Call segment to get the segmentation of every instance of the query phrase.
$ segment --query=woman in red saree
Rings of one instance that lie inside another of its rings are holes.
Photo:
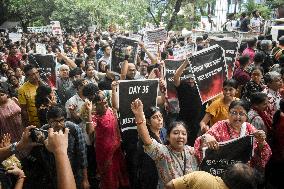
[[[90,134],[95,133],[95,145],[96,157],[98,172],[100,176],[100,189],[108,189],[129,188],[129,183],[125,161],[121,148],[120,136],[117,119],[114,113],[111,108],[109,108],[105,97],[103,92],[99,91],[92,100],[96,105],[95,113],[91,113],[92,111],[92,103],[88,101],[86,102],[85,106],[89,115],[89,120],[90,121],[86,122],[87,128],[87,133]]]

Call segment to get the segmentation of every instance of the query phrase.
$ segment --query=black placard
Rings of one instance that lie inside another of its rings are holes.
[[[30,54],[28,58],[29,58],[29,63],[33,65],[38,68],[40,75],[41,80],[51,87],[55,87],[56,85],[56,68],[55,70],[56,65],[55,58],[53,55],[35,54]]]
[[[176,71],[181,65],[184,61],[185,60],[177,60],[167,59],[166,61],[165,59],[166,72],[166,76],[165,74],[167,85],[167,94],[168,98],[169,106],[170,111],[173,112],[178,113],[179,111],[179,103],[177,95],[176,88],[174,84],[173,77]],[[190,67],[187,67],[183,72],[183,73],[180,79],[183,80],[188,79],[190,72],[191,74]]]
[[[222,47],[225,51],[226,62],[228,71],[228,78],[232,78],[234,69],[234,62],[235,62],[238,50],[238,41],[237,39],[219,38],[214,38],[210,39],[210,46],[216,45],[217,44]]]
[[[202,161],[200,165],[200,170],[208,172],[216,176],[221,176],[228,167],[230,165],[237,163],[248,163],[250,160],[252,156],[253,148],[253,137],[252,135],[248,135],[237,139],[235,139],[219,144],[219,148],[218,150],[214,150],[208,149],[205,151],[205,156]]]
[[[116,38],[114,45],[112,49],[111,66],[111,70],[115,72],[120,73],[121,71],[121,64],[124,60],[125,56],[125,49],[130,46],[132,47],[132,50],[128,60],[129,63],[133,63],[136,64],[136,60],[138,51],[138,41],[136,41],[136,40],[123,37],[120,37]]]
[[[120,120],[120,124],[122,131],[127,128],[136,126],[135,125],[135,119],[131,109],[131,104],[135,99],[139,98],[143,103],[144,111],[151,107],[152,106],[156,106],[156,102],[158,87],[158,80],[126,80],[124,81],[120,81],[118,89],[119,97],[119,106]]]
[[[218,95],[222,93],[222,86],[223,82],[227,77],[227,71],[225,63],[225,55],[223,50],[218,44],[213,46],[202,50],[194,54],[191,58],[191,70],[194,74],[200,97],[203,104],[208,101],[212,99]]]

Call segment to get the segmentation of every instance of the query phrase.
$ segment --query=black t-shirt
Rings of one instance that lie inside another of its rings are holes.
[[[200,119],[202,111],[202,105],[198,90],[196,86],[196,85],[193,87],[189,86],[187,83],[183,82],[181,82],[179,87],[176,87],[178,99],[179,101],[180,110],[179,115],[179,119],[184,121],[190,126],[200,121]]]
[[[250,20],[248,18],[244,18],[241,22],[240,29],[242,32],[248,32],[249,30],[248,25],[250,24]]]

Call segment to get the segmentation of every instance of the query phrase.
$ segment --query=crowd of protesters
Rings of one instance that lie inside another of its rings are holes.
[[[176,112],[167,96],[166,85],[162,71],[165,66],[164,59],[174,59],[173,49],[194,43],[197,51],[209,47],[210,36],[204,35],[193,40],[191,36],[185,37],[173,35],[161,44],[157,54],[151,54],[142,42],[138,43],[141,49],[138,54],[137,63],[129,62],[130,48],[125,49],[120,73],[112,72],[111,67],[111,51],[118,33],[102,32],[98,31],[93,33],[79,33],[65,34],[60,37],[45,33],[36,34],[24,33],[20,41],[13,43],[5,33],[1,33],[0,50],[0,133],[1,144],[0,153],[1,161],[9,161],[9,157],[14,153],[20,161],[20,165],[13,164],[7,168],[7,174],[2,162],[1,173],[1,188],[79,188],[125,189],[188,188],[284,188],[283,179],[284,169],[284,36],[278,38],[278,41],[272,41],[271,36],[260,36],[241,41],[232,79],[223,81],[223,94],[202,105],[193,74],[187,80],[181,80],[181,75],[191,61],[185,60],[175,73],[173,80],[178,96],[180,111]],[[208,173],[199,171],[199,165],[203,157],[202,148],[206,146],[210,149],[218,150],[219,143],[240,137],[254,134],[253,155],[248,165],[236,164],[229,168],[222,178],[212,176]],[[152,107],[144,112],[142,100],[137,99],[131,103],[131,107],[119,107],[131,109],[135,116],[136,129],[122,131],[119,125],[118,99],[116,92],[120,80],[153,79],[159,79],[158,107]],[[36,53],[36,42],[46,45],[46,53],[56,57],[56,85],[47,84],[41,80],[38,68],[29,63],[29,55]],[[36,131],[39,140],[35,143],[30,140]]]

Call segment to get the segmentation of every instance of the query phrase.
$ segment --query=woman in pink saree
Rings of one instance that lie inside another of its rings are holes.
[[[120,136],[117,119],[114,113],[111,108],[109,108],[103,92],[99,91],[96,96],[92,101],[96,104],[96,108],[95,113],[91,113],[92,111],[92,102],[86,100],[85,106],[89,115],[89,121],[86,122],[87,133],[90,134],[94,133],[95,137],[95,146],[97,166],[98,171],[100,178],[100,189],[108,189],[129,188],[129,183],[125,161],[121,148]]]

